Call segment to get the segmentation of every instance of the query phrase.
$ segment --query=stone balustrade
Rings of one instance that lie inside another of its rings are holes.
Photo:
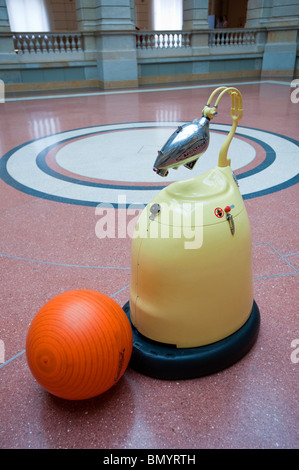
[[[187,48],[191,47],[191,39],[192,33],[184,31],[169,31],[165,32],[161,31],[144,31],[136,34],[136,45],[137,49],[158,49],[181,48]]]
[[[210,47],[218,47],[229,46],[227,47],[242,46],[255,45],[257,38],[257,30],[249,29],[251,30],[243,29],[237,29],[239,30],[233,29],[230,30],[226,29],[217,29],[210,33],[209,42]]]
[[[136,34],[136,45],[137,49],[155,49],[190,48],[192,44],[192,35],[200,33],[207,33],[207,31],[196,32],[182,31],[141,31]],[[209,31],[209,46],[213,47],[226,46],[232,47],[237,46],[242,46],[255,45],[257,37],[257,30],[252,29],[248,30],[240,29],[219,29]]]
[[[82,39],[80,33],[61,33],[42,32],[38,33],[17,33],[13,34],[14,51],[18,54],[24,54],[28,53],[32,54],[39,53],[48,54],[46,53],[77,52],[82,51]]]
[[[109,30],[101,31],[24,33],[25,32],[0,32],[0,78],[6,85],[7,89],[30,89],[41,83],[40,87],[66,87],[68,82],[77,87],[97,86],[101,88],[126,87],[159,83],[181,82],[222,79],[273,77],[297,78],[299,66],[299,27],[295,26],[234,29],[199,29],[174,31],[122,30]]]
[[[55,33],[52,32],[26,33],[19,32],[12,35],[14,46],[14,50],[17,54],[56,53],[81,52],[83,49],[83,39],[80,33],[69,32]],[[184,31],[141,31],[136,34],[136,46],[137,50],[168,49],[187,49],[192,47],[192,37],[196,32]],[[243,30],[226,29],[224,30],[213,30],[209,31],[209,47],[220,47],[227,46],[231,48],[235,46],[241,46],[256,45],[257,30]],[[207,33],[206,30],[200,33]]]

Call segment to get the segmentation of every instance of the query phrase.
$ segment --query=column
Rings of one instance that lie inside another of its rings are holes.
[[[10,28],[8,16],[6,4],[5,0],[0,0],[0,32],[9,32],[10,30]]]
[[[209,0],[183,0],[183,30],[189,30],[208,29],[208,20]]]
[[[183,30],[193,30],[192,39],[192,55],[195,56],[209,55],[208,39],[209,41],[208,22],[209,0],[183,0]],[[208,62],[201,61],[199,64],[194,61],[192,73],[197,74],[208,72]],[[199,30],[206,30],[207,32],[203,34],[195,33]]]
[[[267,31],[267,38],[264,50],[261,75],[263,78],[270,77],[283,77],[292,79],[294,74],[296,61],[297,43],[297,39],[299,20],[298,8],[299,4],[298,0],[248,0],[246,27],[265,27]]]
[[[138,86],[138,74],[136,50],[135,24],[133,17],[134,10],[132,0],[76,0],[78,23],[79,29],[83,32],[85,48],[86,53],[94,47],[96,55],[98,79],[103,88],[130,87]]]
[[[10,28],[9,19],[5,0],[0,0],[0,62],[3,69],[3,64],[11,62],[14,60],[16,55],[14,51],[14,46]],[[0,78],[6,82],[7,74],[0,71]]]
[[[246,28],[261,27],[263,26],[268,27],[298,26],[299,22],[299,0],[248,0],[247,9],[247,13]]]

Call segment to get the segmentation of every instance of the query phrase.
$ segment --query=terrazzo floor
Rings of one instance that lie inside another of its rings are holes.
[[[122,307],[127,301],[129,295],[131,233],[125,225],[134,219],[123,219],[124,210],[119,204],[144,206],[167,183],[198,174],[215,165],[224,134],[230,127],[230,102],[224,100],[218,115],[211,127],[211,144],[208,152],[198,163],[192,173],[182,168],[163,179],[153,173],[152,168],[159,146],[178,124],[199,117],[209,95],[218,84],[197,84],[123,90],[17,96],[11,95],[0,106],[0,261],[1,265],[0,374],[0,449],[295,449],[299,447],[298,416],[299,338],[298,321],[299,238],[298,211],[299,196],[298,183],[299,158],[298,139],[299,103],[293,102],[289,82],[269,80],[258,82],[233,82],[243,95],[244,113],[231,148],[232,166],[238,178],[251,224],[254,294],[261,316],[260,332],[255,345],[243,359],[221,372],[193,380],[157,380],[136,372],[130,366],[117,384],[100,396],[84,401],[67,401],[49,394],[36,382],[27,365],[25,350],[26,335],[32,319],[45,303],[61,292],[85,288],[98,290],[110,296]],[[104,238],[99,231],[100,207],[108,207],[116,218],[116,235]]]

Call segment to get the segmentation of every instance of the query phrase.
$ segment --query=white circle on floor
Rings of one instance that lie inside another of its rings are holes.
[[[66,131],[27,142],[11,150],[0,159],[1,177],[7,184],[33,196],[73,204],[96,206],[101,203],[117,205],[120,194],[127,204],[146,204],[166,185],[172,181],[192,178],[217,164],[220,142],[232,128],[228,124],[212,124],[210,145],[208,150],[199,160],[193,172],[181,167],[176,171],[171,169],[167,178],[162,178],[155,174],[152,169],[158,148],[162,145],[181,122],[140,122],[105,125]],[[254,160],[255,150],[247,141],[251,140],[265,149],[266,159],[253,168],[238,175],[239,187],[244,199],[256,197],[283,189],[298,182],[299,156],[298,142],[288,137],[267,131],[244,127],[239,127],[229,149],[233,170]],[[61,166],[59,170],[48,167],[46,155],[61,144],[65,146],[58,150],[58,162]],[[92,181],[85,180],[83,174],[92,177]],[[244,137],[247,142],[242,141],[239,136]],[[71,176],[66,174],[67,170],[71,172]],[[224,136],[216,132],[225,132]]]
[[[161,177],[153,173],[153,164],[159,151],[176,128],[155,128],[153,129],[141,129],[123,130],[115,132],[103,133],[94,136],[90,136],[65,144],[56,154],[56,161],[58,165],[68,171],[81,176],[104,180],[134,182],[161,182]],[[219,150],[227,135],[211,132],[210,144],[206,152],[201,156],[196,165],[196,170],[199,174],[217,166]],[[230,154],[238,156],[232,160],[232,169],[235,170],[243,167],[250,163],[256,156],[255,149],[248,143],[236,137],[232,142],[230,148]],[[170,177],[172,182],[193,176],[190,170],[181,166],[179,171],[173,171]]]

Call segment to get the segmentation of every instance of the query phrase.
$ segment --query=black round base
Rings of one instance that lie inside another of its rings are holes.
[[[130,365],[133,369],[145,375],[155,378],[172,380],[197,378],[218,372],[232,365],[242,358],[251,348],[257,339],[260,323],[260,315],[258,307],[254,300],[251,313],[246,323],[238,330],[233,334],[217,342],[204,346],[193,348],[176,348],[175,346],[153,341],[141,335],[138,331],[132,324],[130,318],[130,307],[128,302],[124,305],[123,309],[130,321],[133,333],[133,350]]]

